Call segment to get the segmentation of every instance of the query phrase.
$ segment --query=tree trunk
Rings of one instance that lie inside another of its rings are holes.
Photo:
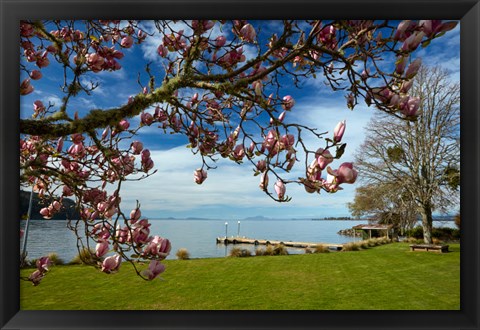
[[[430,205],[423,205],[421,212],[422,218],[422,225],[423,229],[424,241],[427,244],[432,244],[432,210]]]

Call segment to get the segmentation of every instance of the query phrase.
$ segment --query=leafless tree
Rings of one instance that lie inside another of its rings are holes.
[[[411,94],[421,98],[420,110],[421,114],[416,122],[399,120],[391,116],[387,117],[381,114],[375,115],[368,125],[366,139],[356,154],[356,164],[364,184],[381,186],[387,183],[395,183],[394,191],[408,204],[409,200],[415,203],[417,214],[421,215],[425,243],[432,243],[432,211],[446,212],[449,208],[457,206],[459,202],[460,150],[460,87],[458,83],[449,82],[447,71],[437,67],[433,68],[423,67],[415,78]]]

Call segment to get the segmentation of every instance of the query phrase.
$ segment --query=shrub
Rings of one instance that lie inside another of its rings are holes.
[[[343,245],[343,247],[341,251],[359,251],[360,249],[360,245],[358,243],[350,242],[348,243]]]
[[[382,238],[378,238],[380,239],[378,240],[380,244],[387,244],[391,242],[391,240],[389,238],[385,237],[380,237]]]
[[[265,255],[265,250],[261,248],[257,247],[255,250],[255,255],[257,256],[261,256]]]
[[[284,245],[283,244],[279,244],[275,246],[273,250],[274,251],[274,255],[288,255],[288,251]]]
[[[176,253],[176,257],[180,260],[186,260],[190,259],[190,255],[187,249],[185,248],[180,248]]]
[[[314,253],[328,253],[330,252],[327,246],[320,244],[321,245],[316,245],[314,251]]]
[[[251,256],[251,252],[247,249],[235,247],[230,250],[229,255],[231,257],[249,257]]]
[[[305,254],[312,254],[312,250],[311,249],[307,247],[306,249],[305,247]]]
[[[70,264],[77,264],[94,265],[101,261],[101,258],[99,258],[95,255],[95,251],[93,249],[89,249],[85,247],[83,247],[79,252],[70,262]]]
[[[50,261],[51,265],[63,265],[65,263],[64,260],[59,257],[57,253],[53,253],[53,252],[48,254],[48,257]]]
[[[274,247],[272,245],[268,245],[265,249],[264,251],[263,249],[263,255],[268,256],[273,256],[274,254]]]
[[[376,240],[372,238],[372,239],[367,240],[366,243],[367,243],[369,247],[373,247],[378,245]]]
[[[440,240],[446,241],[457,240],[460,238],[460,230],[455,228],[441,227],[439,228],[433,228],[432,233],[432,238],[436,238]]]
[[[406,236],[411,237],[418,239],[424,238],[423,237],[423,229],[421,226],[417,226],[405,232]]]
[[[358,243],[362,249],[368,249],[370,247],[368,241],[364,241],[366,240],[362,241],[361,241]]]

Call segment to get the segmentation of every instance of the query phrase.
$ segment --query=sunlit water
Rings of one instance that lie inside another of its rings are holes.
[[[320,220],[316,221],[310,220],[247,220],[241,221],[239,230],[237,221],[229,222],[226,228],[224,221],[214,220],[151,220],[151,235],[157,235],[168,238],[171,242],[172,248],[169,259],[176,259],[175,253],[178,249],[183,248],[187,249],[191,258],[201,258],[224,257],[228,254],[233,245],[216,244],[216,238],[225,236],[226,230],[228,236],[244,236],[249,238],[288,241],[296,241],[320,243],[344,243],[353,241],[352,237],[337,235],[338,230],[350,228],[358,224],[367,223],[363,220]],[[28,258],[33,259],[54,252],[58,254],[60,258],[67,262],[74,258],[78,253],[76,246],[76,238],[73,232],[67,228],[67,221],[51,220],[30,220],[27,246]],[[434,226],[438,227],[443,226],[454,227],[454,222],[440,222],[434,221]],[[253,253],[256,247],[252,245],[234,245],[238,247],[247,248]],[[289,253],[304,253],[303,249],[289,249]],[[22,221],[20,226],[24,228],[26,221]]]

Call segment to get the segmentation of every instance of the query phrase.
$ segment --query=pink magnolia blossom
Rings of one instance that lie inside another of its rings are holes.
[[[153,168],[154,164],[153,160],[150,157],[150,152],[148,149],[144,149],[141,153],[141,161],[143,170],[146,172]]]
[[[127,242],[128,238],[129,231],[128,227],[121,228],[120,224],[119,226],[118,224],[115,233],[115,237],[118,242],[118,243],[122,244],[126,242]]]
[[[42,73],[38,70],[32,70],[29,75],[30,75],[30,78],[34,80],[38,80],[42,78]]]
[[[219,48],[224,46],[226,42],[226,37],[222,35],[220,36],[218,36],[215,40],[215,46]]]
[[[62,192],[62,196],[72,196],[73,194],[73,190],[69,187],[65,185],[66,186],[63,186]]]
[[[453,21],[449,22],[442,23],[442,21],[440,20],[420,20],[418,24],[419,28],[427,35],[428,38],[433,37],[437,34],[442,32],[446,32],[456,27],[458,23]]]
[[[295,104],[295,101],[293,97],[289,95],[288,95],[284,97],[283,96],[282,108],[285,110],[291,110]]]
[[[340,122],[339,122],[335,128],[334,131],[334,135],[333,139],[336,143],[340,142],[342,138],[345,131],[346,121],[344,120]]]
[[[121,46],[125,48],[130,48],[133,44],[133,38],[131,36],[127,36],[123,38],[122,39],[120,43]]]
[[[192,20],[192,28],[197,32],[203,33],[211,29],[215,24],[215,22],[208,20]]]
[[[404,20],[399,23],[396,30],[393,38],[396,40],[404,41],[406,38],[410,36],[412,32],[415,28],[417,24],[416,22],[409,20]]]
[[[401,50],[406,51],[413,51],[417,49],[425,35],[424,32],[420,31],[416,31],[410,36],[405,40],[401,48]]]
[[[406,73],[405,71],[405,76],[407,79],[411,79],[412,78],[416,75],[418,71],[421,66],[421,58],[418,58],[412,62],[407,69]]]
[[[207,176],[207,171],[204,170],[200,168],[194,171],[194,179],[195,183],[200,184],[201,184],[206,180]]]
[[[133,209],[130,213],[130,219],[134,221],[135,221],[139,220],[141,216],[141,212],[139,208],[135,208],[137,209]]]
[[[157,52],[160,56],[165,58],[168,54],[168,49],[162,44],[160,44],[157,49]]]
[[[263,145],[267,150],[272,151],[277,142],[278,138],[277,132],[273,129],[272,128],[267,134],[264,140]]]
[[[71,135],[71,141],[75,144],[81,144],[85,139],[83,135],[78,133],[76,133]]]
[[[51,208],[45,207],[38,212],[43,216],[43,218],[47,219],[51,219],[53,216],[53,210]]]
[[[401,109],[403,114],[408,117],[412,117],[417,116],[421,101],[419,97],[409,97],[407,102],[406,103]]]
[[[165,238],[163,238],[159,236],[154,236],[148,243],[144,250],[143,254],[146,256],[150,255],[159,258],[163,259],[167,257],[170,252],[171,248],[171,244],[169,240]]]
[[[266,160],[259,160],[256,165],[257,170],[261,172],[264,172],[266,169]]]
[[[327,167],[327,172],[331,175],[335,177],[336,179],[337,184],[347,183],[349,184],[353,184],[356,180],[358,173],[353,167],[353,163],[349,162],[346,162],[341,164],[337,170],[333,170],[329,167]]]
[[[97,53],[90,53],[85,55],[86,61],[87,59],[87,64],[91,70],[92,71],[96,73],[96,72],[100,72],[103,68],[103,64],[105,63],[105,59]]]
[[[37,114],[44,112],[46,109],[42,101],[38,100],[37,100],[33,103],[34,109],[34,113]]]
[[[35,30],[34,31],[34,27],[30,24],[22,21],[20,24],[20,35],[24,37],[29,37],[33,35]]]
[[[318,148],[315,154],[315,155],[318,165],[321,170],[325,169],[327,165],[331,163],[334,159],[329,150],[325,150],[322,148]]]
[[[140,153],[143,149],[143,143],[139,141],[133,141],[131,145],[131,149],[133,154],[137,155],[141,154]]]
[[[282,149],[288,149],[292,148],[295,142],[295,138],[294,135],[290,134],[285,134],[287,135],[283,135],[280,139],[280,145]]]
[[[27,95],[33,92],[34,88],[33,87],[30,83],[30,78],[26,78],[28,79],[23,80],[20,86],[20,95]]]
[[[276,192],[279,199],[282,200],[284,199],[286,190],[286,187],[282,180],[278,179],[274,186],[274,188]]]
[[[407,81],[403,81],[402,86],[401,84],[400,92],[403,93],[407,93],[409,91],[413,84],[413,80],[409,80]]]
[[[128,121],[124,119],[120,121],[118,125],[121,130],[126,130],[128,129],[130,125]]]
[[[46,274],[38,270],[36,270],[27,278],[34,284],[32,285],[37,286],[43,278],[45,275]]]
[[[236,146],[233,151],[233,156],[235,160],[239,161],[243,159],[245,155],[244,145],[242,144],[240,144]]]
[[[157,260],[151,260],[148,269],[145,270],[141,273],[150,280],[152,280],[165,271],[165,265],[160,262]]]
[[[252,83],[252,87],[255,92],[255,95],[260,96],[262,95],[263,85],[261,80],[257,80]]]
[[[36,261],[36,264],[37,270],[41,271],[39,272],[44,272],[48,271],[48,267],[50,266],[51,262],[49,258],[44,256],[40,258]]]
[[[100,239],[96,245],[95,251],[95,253],[97,257],[101,257],[105,255],[108,252],[109,248],[109,244],[107,240],[101,239],[101,241]]]
[[[150,228],[149,228],[151,225],[146,218],[136,222],[131,226],[132,232],[132,236],[131,238],[134,243],[139,244],[144,244],[148,242],[149,240]]]
[[[85,149],[82,142],[78,144],[72,144],[67,151],[72,157],[79,158],[83,157],[85,154]]]
[[[36,63],[39,68],[43,68],[48,66],[50,63],[50,62],[47,56],[48,54],[47,50],[46,52],[45,50],[41,55],[37,57]]]
[[[337,47],[336,34],[336,28],[332,25],[328,25],[321,29],[320,33],[317,36],[317,38],[318,42],[331,49],[335,49]]]
[[[140,117],[141,117],[141,121],[142,125],[150,126],[152,124],[153,120],[153,116],[149,113],[142,113]]]
[[[249,42],[254,42],[256,37],[256,32],[254,28],[251,24],[245,24],[240,30],[240,36],[242,40]]]
[[[117,254],[116,255],[105,258],[103,262],[102,263],[102,268],[101,270],[106,273],[111,273],[116,271],[120,268],[121,262],[121,256]]]

